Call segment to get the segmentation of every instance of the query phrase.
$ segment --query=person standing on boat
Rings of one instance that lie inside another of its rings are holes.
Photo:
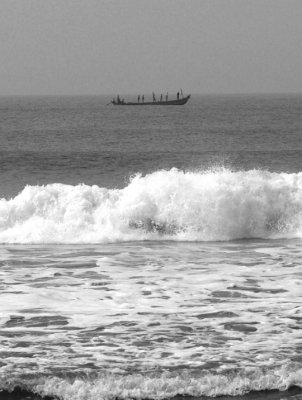
[[[153,100],[153,102],[156,102],[156,99],[155,94],[156,93],[152,92]]]
[[[161,93],[160,98],[161,103],[163,99],[163,95]]]
[[[177,93],[177,100],[179,100],[179,95],[180,95],[178,91]]]
[[[168,91],[166,94],[166,103],[168,100]]]
[[[139,94],[137,99],[139,104],[140,102],[140,95]]]

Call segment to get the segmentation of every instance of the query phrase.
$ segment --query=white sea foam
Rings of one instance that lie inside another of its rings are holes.
[[[192,172],[184,172],[176,169],[158,171],[145,176],[136,175],[124,189],[107,189],[96,186],[78,185],[51,184],[44,186],[28,186],[13,199],[0,201],[0,243],[102,243],[120,241],[156,240],[160,239],[205,241],[250,238],[302,237],[302,174],[273,173],[257,170],[235,172],[223,169],[214,171]]]
[[[168,399],[178,395],[199,397],[204,396],[215,397],[225,395],[242,395],[251,391],[276,390],[284,391],[293,386],[302,386],[302,369],[296,366],[286,365],[278,369],[264,371],[256,368],[223,374],[217,374],[205,373],[200,376],[192,375],[189,371],[169,373],[163,373],[156,376],[148,376],[137,374],[124,376],[115,374],[100,376],[94,379],[84,378],[68,379],[53,377],[36,379],[28,382],[23,386],[21,382],[12,382],[8,384],[0,380],[1,387],[11,390],[16,384],[44,396],[55,396],[64,400],[83,400],[138,399]]]

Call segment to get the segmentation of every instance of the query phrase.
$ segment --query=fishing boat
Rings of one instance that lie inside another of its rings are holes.
[[[110,103],[114,105],[121,106],[152,106],[156,105],[160,106],[177,105],[183,105],[187,103],[191,96],[190,94],[184,97],[172,100],[161,101],[157,101],[155,100],[151,102],[149,101],[129,102],[125,102],[122,98],[122,100],[117,97],[117,99],[113,99]]]

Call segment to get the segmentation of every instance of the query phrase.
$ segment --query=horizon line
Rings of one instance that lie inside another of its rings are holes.
[[[116,96],[120,93],[54,93],[28,94],[22,93],[24,94],[18,94],[15,93],[11,94],[0,94],[0,98],[9,97],[98,97],[102,96],[103,97]],[[260,92],[254,91],[256,92],[191,92],[187,92],[183,95],[191,94],[193,96],[204,96],[219,95],[217,96],[228,95],[232,96],[239,95],[302,95],[302,91],[284,91],[276,92],[278,91],[270,92]],[[124,96],[136,96],[139,94],[134,92],[127,93],[123,93]],[[152,91],[146,94],[152,96]],[[175,92],[169,92],[171,95]],[[166,91],[162,92],[166,94]]]

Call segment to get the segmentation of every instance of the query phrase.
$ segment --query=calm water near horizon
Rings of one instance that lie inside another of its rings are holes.
[[[193,95],[186,106],[123,107],[107,106],[109,96],[47,97],[0,97],[0,399],[19,398],[16,387],[26,391],[20,396],[51,396],[65,400],[166,399],[178,396],[239,396],[243,399],[302,399],[302,383],[302,128],[302,95]]]

